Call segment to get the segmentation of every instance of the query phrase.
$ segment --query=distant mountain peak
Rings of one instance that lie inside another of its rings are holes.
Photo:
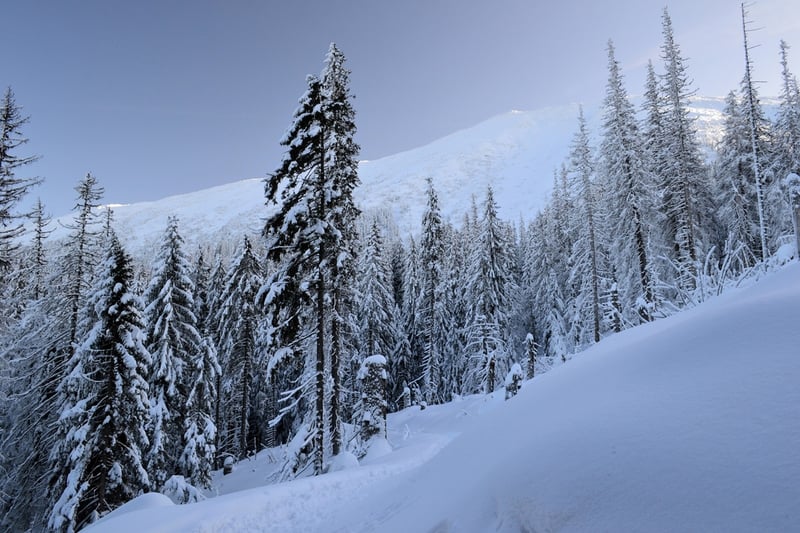
[[[391,213],[402,237],[418,230],[425,204],[426,178],[431,177],[439,194],[443,217],[457,225],[470,207],[472,195],[482,199],[488,185],[493,186],[501,217],[508,220],[531,219],[545,204],[552,185],[554,172],[566,158],[577,125],[578,103],[529,111],[514,110],[492,117],[472,127],[460,130],[420,147],[375,160],[360,161],[359,171],[362,184],[355,192],[358,203],[366,213],[377,211]],[[241,234],[257,234],[261,230],[266,211],[262,178],[251,178],[190,193],[172,196],[155,201],[130,204],[113,204],[115,228],[130,250],[137,255],[146,254],[159,240],[169,215],[177,216],[187,245],[218,244],[223,238],[239,244]],[[721,139],[723,98],[698,97],[693,100],[693,110],[701,142],[709,147]],[[586,107],[585,112],[594,138],[599,135],[599,114],[596,109]],[[62,228],[56,230],[55,238],[67,232]]]

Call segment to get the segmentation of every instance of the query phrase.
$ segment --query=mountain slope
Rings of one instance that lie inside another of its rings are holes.
[[[426,178],[431,177],[438,192],[444,217],[458,225],[464,213],[470,209],[472,195],[482,202],[488,184],[493,186],[502,217],[508,220],[530,219],[545,203],[553,182],[553,174],[567,156],[577,122],[577,104],[531,111],[514,111],[492,118],[473,127],[457,132],[419,148],[372,161],[361,161],[359,172],[363,185],[356,190],[356,200],[364,211],[379,211],[393,215],[402,236],[417,231],[425,204]],[[261,179],[250,179],[195,192],[143,203],[113,206],[117,232],[134,255],[146,254],[160,238],[169,215],[180,218],[182,233],[191,246],[201,243],[218,243],[222,237],[232,238],[236,244],[243,233],[258,233],[266,213]],[[696,99],[693,109],[701,140],[708,146],[720,138],[722,130],[721,99]],[[599,120],[594,111],[588,108],[587,114],[591,131],[599,132]],[[67,232],[56,225],[55,239]],[[65,215],[60,222],[67,222],[70,217]]]
[[[499,393],[489,398],[477,396],[420,411],[414,407],[389,417],[391,453],[341,472],[229,494],[180,508],[151,495],[133,501],[87,531],[121,533],[147,531],[293,531],[470,532],[499,531],[786,531],[795,529],[800,517],[800,463],[797,452],[800,441],[800,328],[800,265],[793,264],[747,288],[732,291],[683,313],[612,336],[561,366],[524,384],[520,395],[504,403]],[[251,468],[268,468],[266,461]]]

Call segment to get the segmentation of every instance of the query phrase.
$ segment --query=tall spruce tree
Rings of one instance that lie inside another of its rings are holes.
[[[422,380],[424,349],[423,324],[420,311],[422,304],[423,282],[421,262],[415,240],[410,236],[408,250],[406,256],[403,283],[403,300],[402,315],[405,334],[409,347],[409,356],[405,366],[406,384],[412,390],[416,390],[421,386]],[[414,397],[411,401],[420,401],[422,398]]]
[[[146,430],[149,409],[148,400],[147,370],[150,363],[150,355],[144,345],[143,323],[138,297],[130,291],[133,278],[131,261],[118,242],[114,239],[89,301],[89,315],[94,322],[86,338],[80,345],[69,362],[69,370],[60,387],[60,394],[64,401],[59,423],[66,438],[59,444],[52,457],[65,457],[64,463],[55,463],[58,493],[50,514],[49,527],[54,530],[68,532],[76,531],[150,488],[149,478],[143,464],[143,455],[148,445]]]
[[[388,268],[384,255],[383,239],[376,220],[372,222],[359,261],[357,291],[359,298],[357,313],[357,321],[361,343],[361,359],[377,353],[386,356],[394,351],[396,340],[393,328],[395,321],[393,314],[395,305],[392,296]]]
[[[64,285],[61,293],[65,299],[64,307],[68,312],[67,320],[68,326],[67,344],[70,348],[76,345],[80,331],[79,326],[81,308],[86,291],[89,287],[92,271],[98,260],[98,246],[102,232],[99,227],[99,216],[97,210],[104,191],[94,176],[87,174],[77,187],[78,197],[74,222],[67,227],[72,231],[67,243],[65,256],[60,263],[62,267],[60,279]]]
[[[267,326],[262,334],[262,343],[272,354],[271,369],[279,366],[287,360],[300,358],[313,386],[306,394],[313,396],[312,416],[307,423],[308,444],[313,451],[314,474],[323,473],[326,412],[326,369],[331,369],[333,389],[328,421],[333,430],[332,447],[340,446],[338,404],[341,377],[338,373],[343,345],[342,326],[347,296],[344,292],[352,275],[354,225],[358,212],[351,194],[358,184],[354,116],[348,84],[349,71],[345,68],[343,55],[333,43],[329,49],[321,79],[310,75],[308,86],[282,143],[287,149],[280,166],[266,181],[267,204],[278,207],[266,221],[264,233],[268,242],[268,258],[278,265],[263,287],[259,297],[268,314]],[[305,332],[313,339],[313,352],[301,334],[302,316],[315,322],[314,332]],[[328,327],[332,337],[326,345]]]
[[[464,350],[468,342],[467,322],[471,304],[468,288],[469,284],[470,263],[475,245],[470,227],[465,227],[458,230],[447,224],[445,228],[445,253],[440,286],[440,303],[442,323],[440,371],[440,397],[447,402],[456,395],[463,393],[466,364]]]
[[[428,178],[427,205],[422,222],[422,234],[420,248],[421,290],[418,311],[421,324],[420,330],[423,347],[421,381],[422,391],[428,404],[439,403],[439,387],[441,355],[442,314],[440,296],[440,285],[442,278],[442,267],[444,259],[443,225],[438,202],[438,196],[433,186],[432,179]]]
[[[594,162],[589,142],[588,130],[582,108],[580,107],[578,132],[574,136],[570,155],[571,177],[571,188],[574,192],[575,202],[576,239],[571,250],[573,271],[570,277],[579,290],[579,295],[576,310],[581,325],[578,343],[583,344],[588,340],[599,342],[601,334],[601,263],[602,243],[600,237],[600,225],[598,219],[598,195],[593,180]]]
[[[608,42],[608,61],[609,75],[604,103],[603,132],[601,147],[601,159],[603,167],[603,179],[607,181],[607,212],[615,214],[609,230],[612,237],[610,244],[611,252],[624,294],[623,307],[631,317],[636,314],[641,321],[653,320],[655,297],[652,277],[649,239],[650,235],[652,195],[643,163],[640,141],[634,111],[624,87],[620,66],[614,55],[613,42]]]
[[[339,455],[343,444],[341,423],[342,363],[345,353],[352,352],[352,318],[355,308],[355,300],[351,292],[356,273],[356,247],[357,236],[354,223],[360,214],[353,197],[353,192],[360,182],[358,175],[358,155],[360,148],[354,139],[356,131],[355,114],[349,84],[350,71],[345,66],[345,55],[331,42],[325,61],[325,66],[321,75],[324,118],[328,125],[324,142],[325,164],[329,169],[327,178],[333,182],[336,195],[331,198],[330,215],[331,224],[336,231],[331,251],[336,254],[331,264],[330,288],[331,296],[331,324],[330,367],[332,387],[330,394],[329,422],[332,454]]]
[[[222,425],[219,429],[223,432],[220,452],[242,458],[253,447],[247,443],[262,442],[266,423],[250,426],[264,406],[256,404],[259,390],[266,379],[262,372],[255,348],[258,314],[255,304],[257,294],[264,282],[261,267],[248,238],[245,238],[240,252],[233,262],[227,282],[221,296],[216,320],[219,325],[219,356],[222,368],[222,393],[225,399],[223,405]]]
[[[665,7],[662,16],[663,43],[661,50],[665,71],[661,78],[663,113],[661,117],[663,154],[658,159],[658,181],[662,196],[663,226],[670,256],[678,268],[680,286],[684,289],[694,289],[698,266],[698,258],[703,253],[701,228],[713,228],[710,189],[696,137],[694,122],[689,111],[689,98],[694,94],[686,70],[685,61],[675,40],[669,11]]]
[[[759,241],[756,194],[752,171],[749,127],[741,105],[735,94],[732,90],[726,98],[726,105],[723,111],[724,121],[723,135],[718,150],[718,156],[715,166],[715,198],[720,222],[724,233],[718,245],[728,255],[736,253],[737,259],[733,264],[734,272],[740,272],[742,268],[752,266],[759,256]]]
[[[508,309],[514,289],[513,284],[513,260],[511,244],[507,230],[497,217],[497,208],[492,188],[488,187],[482,217],[479,223],[478,241],[473,259],[469,282],[469,290],[472,301],[472,308],[469,314],[470,326],[470,335],[473,358],[478,360],[479,365],[476,370],[483,390],[488,393],[493,392],[497,384],[504,378],[509,366],[509,345],[508,330],[509,324]]]
[[[33,497],[26,502],[34,512],[22,511],[23,515],[27,514],[34,528],[44,528],[49,519],[50,508],[42,509],[39,502],[50,504],[58,499],[63,488],[58,479],[60,468],[67,462],[66,451],[57,445],[66,441],[68,428],[57,423],[66,397],[59,390],[69,373],[68,362],[73,360],[81,341],[93,324],[85,318],[91,310],[86,304],[98,258],[101,239],[97,209],[103,191],[94,176],[88,174],[76,187],[78,196],[74,221],[67,226],[70,233],[56,261],[57,266],[48,281],[49,291],[48,297],[42,299],[42,311],[46,317],[46,326],[36,333],[40,340],[32,350],[34,354],[30,412],[25,428],[18,428],[22,432],[29,431],[32,439],[26,452],[27,456],[25,474],[28,494]],[[55,427],[55,431],[46,431],[50,427]]]
[[[217,428],[214,416],[217,397],[217,378],[221,373],[216,350],[210,338],[203,337],[201,349],[187,367],[190,381],[186,407],[187,415],[184,421],[183,449],[178,461],[178,471],[182,472],[191,484],[199,488],[209,489],[211,484],[211,472],[214,467],[217,449]]]
[[[45,247],[45,241],[48,236],[53,230],[49,229],[50,217],[45,214],[44,207],[40,198],[34,208],[32,215],[34,225],[32,245],[29,262],[31,269],[31,298],[37,300],[45,294],[45,284],[47,261]]]
[[[183,423],[186,417],[189,382],[189,367],[202,351],[202,340],[197,329],[193,297],[194,286],[191,277],[191,267],[184,250],[184,242],[179,232],[177,218],[169,217],[152,278],[148,285],[145,297],[146,304],[147,346],[152,356],[150,375],[151,422],[150,431],[151,445],[147,458],[148,469],[154,488],[160,488],[169,477],[177,472],[178,460],[184,448],[183,438],[184,432]]]

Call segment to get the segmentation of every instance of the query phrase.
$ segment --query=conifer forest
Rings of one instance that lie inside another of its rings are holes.
[[[460,398],[502,390],[509,399],[525,381],[566,363],[575,354],[619,332],[678,313],[776,267],[795,250],[800,197],[800,91],[789,65],[790,46],[782,41],[774,57],[783,77],[775,113],[765,113],[754,76],[748,41],[748,23],[743,25],[742,78],[726,97],[721,141],[712,147],[702,145],[689,104],[697,93],[667,10],[663,10],[660,54],[648,64],[646,87],[627,87],[614,42],[607,43],[607,76],[598,129],[591,128],[582,108],[576,117],[568,158],[553,172],[551,193],[544,208],[518,220],[503,220],[492,186],[473,191],[472,204],[457,223],[443,218],[436,174],[427,176],[426,205],[416,233],[401,236],[388,212],[362,211],[353,194],[360,187],[356,108],[345,53],[331,43],[318,74],[308,76],[294,114],[288,101],[282,160],[264,173],[262,231],[189,247],[183,237],[193,230],[172,215],[164,221],[163,236],[152,257],[137,257],[126,249],[126,236],[115,232],[113,208],[104,205],[102,181],[90,173],[78,181],[66,238],[48,238],[55,226],[41,201],[32,209],[22,207],[42,181],[26,172],[39,155],[28,152],[25,95],[6,89],[0,109],[0,530],[77,532],[143,493],[159,492],[182,504],[197,501],[211,488],[213,473],[270,448],[284,449],[276,482],[326,474],[342,455],[360,458],[386,435],[387,415],[414,406],[425,409]]]

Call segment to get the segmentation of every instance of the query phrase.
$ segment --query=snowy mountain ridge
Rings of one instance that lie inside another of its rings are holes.
[[[439,195],[443,218],[457,225],[470,207],[473,194],[480,202],[489,184],[493,186],[501,217],[507,220],[530,219],[544,206],[552,186],[554,174],[567,157],[577,125],[578,104],[527,111],[511,111],[449,135],[418,148],[371,161],[361,161],[359,169],[362,185],[356,189],[356,199],[363,211],[392,213],[402,237],[418,231],[425,203],[426,178],[431,177]],[[262,179],[252,178],[189,193],[172,196],[155,201],[113,206],[115,228],[128,249],[136,256],[153,249],[162,235],[168,215],[178,216],[182,235],[190,246],[219,243],[225,238],[237,245],[244,234],[257,234],[261,229],[266,212]],[[709,150],[722,136],[724,98],[695,98],[692,108],[701,142]],[[601,125],[597,110],[586,108],[591,133],[597,137]],[[66,234],[63,224],[69,222],[71,214],[58,219],[53,237],[58,238]]]

